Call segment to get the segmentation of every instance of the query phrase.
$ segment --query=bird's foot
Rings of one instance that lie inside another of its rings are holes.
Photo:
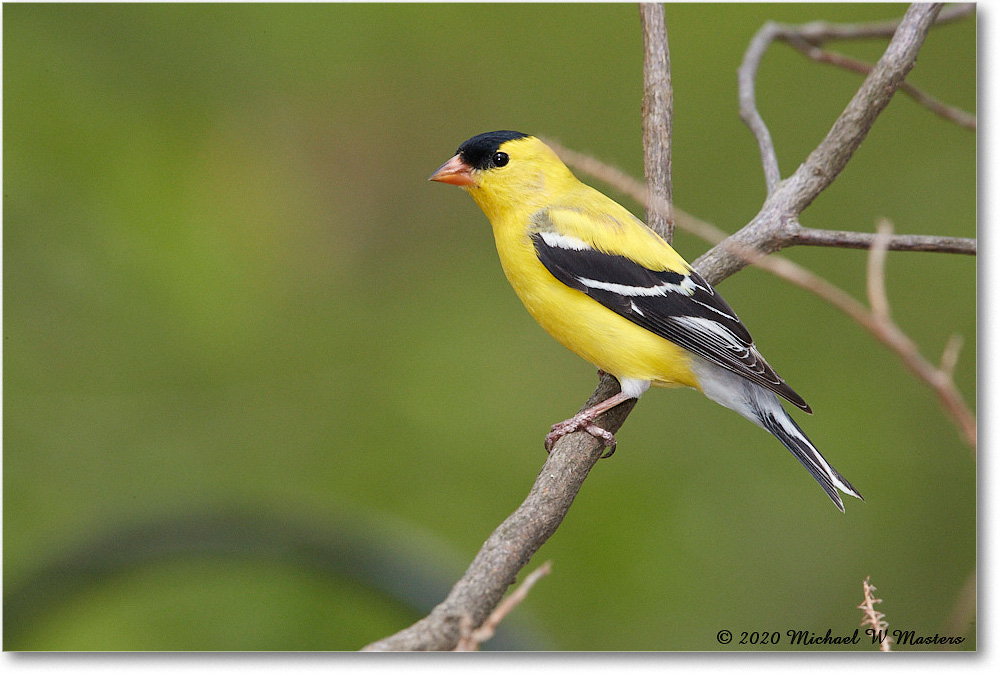
[[[567,420],[553,425],[550,432],[545,439],[545,446],[546,452],[550,452],[555,443],[564,436],[577,431],[585,431],[599,440],[609,449],[601,458],[607,458],[614,454],[617,441],[612,433],[594,424],[593,419],[597,416],[588,409]]]

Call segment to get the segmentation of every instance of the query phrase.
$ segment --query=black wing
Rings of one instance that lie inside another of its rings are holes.
[[[585,293],[601,304],[638,325],[710,361],[775,392],[803,410],[812,411],[803,399],[782,380],[756,350],[750,334],[726,301],[694,269],[685,274],[669,271],[653,271],[623,256],[602,252],[581,241],[549,232],[536,232],[531,235],[538,258],[554,277],[566,285]]]

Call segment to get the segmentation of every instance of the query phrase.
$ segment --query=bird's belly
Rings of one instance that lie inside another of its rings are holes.
[[[599,368],[618,377],[647,380],[658,386],[699,386],[690,366],[691,354],[686,350],[622,317],[581,292],[564,285],[556,280],[539,264],[542,272],[550,278],[540,284],[511,283],[530,313],[545,330],[567,348]]]

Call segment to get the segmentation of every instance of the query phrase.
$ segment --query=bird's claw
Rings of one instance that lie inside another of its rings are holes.
[[[579,415],[554,425],[545,439],[545,452],[550,453],[555,443],[564,436],[577,431],[585,431],[599,440],[609,449],[606,453],[602,455],[601,459],[607,458],[613,455],[616,449],[617,441],[612,433],[592,423],[592,419],[587,416]]]

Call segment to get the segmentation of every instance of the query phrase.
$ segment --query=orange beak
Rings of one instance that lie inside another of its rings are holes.
[[[456,154],[439,168],[435,173],[430,176],[429,180],[459,186],[475,186],[476,182],[472,175],[472,167],[467,164],[462,160],[460,155]]]

